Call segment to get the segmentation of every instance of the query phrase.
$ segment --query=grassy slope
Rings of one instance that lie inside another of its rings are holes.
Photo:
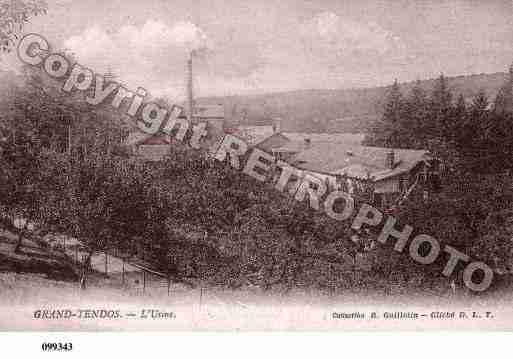
[[[42,247],[37,243],[29,239],[24,239],[22,248],[20,253],[14,253],[17,237],[11,233],[4,231],[0,231],[0,272],[33,273],[38,273],[43,275],[50,279],[69,281],[73,281],[77,279],[74,268],[66,257],[60,252]]]
[[[414,310],[419,307],[428,310],[455,310],[463,305],[464,310],[496,311],[506,328],[513,319],[513,311],[505,311],[511,301],[511,288],[505,287],[481,297],[467,297],[463,291],[455,295],[448,293],[440,295],[426,292],[397,294],[389,296],[363,289],[357,289],[334,295],[301,289],[284,292],[279,290],[263,291],[257,288],[247,287],[236,290],[208,287],[191,288],[177,283],[172,284],[170,296],[167,295],[167,287],[160,278],[146,277],[146,291],[142,291],[142,273],[134,271],[126,273],[126,283],[122,285],[119,273],[110,274],[108,278],[96,272],[90,278],[87,291],[79,290],[77,282],[67,276],[71,269],[61,253],[43,248],[29,240],[25,240],[24,253],[19,255],[13,253],[15,242],[13,237],[0,232],[0,322],[0,330],[152,330],[231,329],[280,329],[284,330],[311,329],[325,330],[329,329],[366,328],[381,327],[378,322],[361,321],[348,323],[329,320],[331,311],[373,311],[380,307],[389,310]],[[35,320],[32,315],[36,309],[104,309],[139,312],[143,307],[176,312],[177,320],[148,320],[124,318],[117,320]],[[502,325],[492,321],[485,323],[468,323],[477,327],[486,326],[497,328]],[[433,321],[422,324],[421,328],[435,327],[444,323]],[[415,322],[404,322],[407,328],[414,329]],[[460,321],[452,326],[466,324]]]

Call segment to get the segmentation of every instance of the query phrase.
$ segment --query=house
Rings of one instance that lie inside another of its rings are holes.
[[[134,155],[145,161],[161,161],[165,155],[169,154],[172,141],[171,137],[161,132],[155,135],[150,135],[143,132],[138,129],[133,129],[124,144],[131,148]],[[207,135],[202,142],[206,148],[214,147],[214,144],[222,138],[225,118],[223,105],[197,105],[194,109],[194,114],[191,122],[195,125],[203,122],[207,124]],[[188,118],[184,110],[178,115],[178,119],[186,120]]]
[[[271,149],[272,154],[278,159],[284,161],[288,161],[294,156],[301,152],[310,148],[311,144],[311,139],[307,138],[302,141],[290,141],[282,146],[275,148]]]
[[[265,125],[263,126],[239,126],[232,134],[239,137],[245,141],[250,147],[256,147],[262,150],[266,151],[270,153],[273,148],[282,146],[289,142],[290,140],[280,132],[276,132],[273,126],[269,125],[270,126]]]
[[[328,143],[324,142],[313,145],[309,148],[293,156],[289,161],[293,165],[309,174],[326,181],[328,185],[334,188],[347,190],[350,194],[370,187],[373,202],[376,206],[388,208],[401,202],[411,194],[414,189],[419,189],[430,180],[436,180],[436,162],[425,150],[394,149],[339,143]],[[423,190],[429,188],[424,185]]]
[[[208,129],[210,133],[214,133],[218,135],[223,133],[224,126],[225,120],[225,110],[223,104],[209,105],[203,105],[199,104],[194,106],[194,110],[192,118],[192,123],[206,122],[208,125]],[[187,115],[185,109],[177,118],[187,119]]]
[[[133,155],[144,161],[161,161],[168,153],[169,155],[171,141],[169,136],[161,135],[149,135],[139,130],[135,130],[130,133],[128,138],[125,143],[125,145],[130,147]]]
[[[232,134],[241,138],[251,147],[255,147],[272,154],[274,148],[278,148],[283,146],[290,142],[290,139],[281,132],[281,119],[275,119],[273,125],[260,125],[262,126],[255,125],[240,125],[235,129],[229,132]]]

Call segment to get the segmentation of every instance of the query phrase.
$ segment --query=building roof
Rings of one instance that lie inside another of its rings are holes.
[[[311,143],[323,142],[338,143],[342,143],[361,144],[363,140],[365,135],[360,133],[355,134],[351,133],[313,133],[291,132],[284,132],[284,135],[292,141],[297,141],[304,142],[305,139],[310,139]]]
[[[271,136],[267,138],[255,145],[255,147],[259,147],[258,148],[267,152],[272,152],[274,148],[279,148],[286,144],[290,142],[290,140],[280,132],[276,132],[271,135]]]
[[[370,176],[373,180],[377,181],[397,175],[411,170],[421,162],[428,160],[430,158],[428,152],[423,150],[393,149],[395,158],[395,164],[393,169],[387,168],[385,164],[387,155],[392,149],[337,143],[318,143],[311,146],[311,147],[297,154],[292,158],[291,163],[300,168],[309,171],[335,175],[340,174],[344,174],[350,177],[363,178]]]
[[[220,104],[216,105],[207,105],[195,104],[193,117],[204,119],[224,119],[225,115],[224,105]],[[186,109],[184,106],[181,114],[178,116],[183,118],[187,116]]]
[[[240,126],[235,130],[233,134],[243,139],[247,144],[251,146],[255,146],[262,142],[275,134],[273,126],[269,125],[265,125],[263,126]]]
[[[169,146],[171,144],[170,137],[169,135],[165,135],[165,134],[160,133],[155,135],[151,136],[143,141],[138,143],[139,146],[143,146],[143,145],[147,146],[158,145],[165,145]]]
[[[289,141],[289,142],[282,146],[277,148],[272,148],[273,152],[278,153],[298,153],[306,149],[306,143],[303,141]]]
[[[152,145],[168,145],[172,142],[170,141],[171,137],[162,132],[159,132],[155,134],[149,134],[142,131],[138,129],[132,129],[128,136],[124,142],[124,146],[129,146]]]
[[[360,145],[364,138],[364,134],[340,133],[309,133],[289,132],[285,132],[284,135],[291,140],[290,142],[281,147],[273,149],[274,152],[279,153],[297,153],[303,151],[310,146],[319,143],[341,143],[355,145]],[[310,145],[307,145],[305,140],[310,140]]]
[[[218,105],[196,105],[194,109],[194,117],[195,117],[201,120],[217,119],[224,120],[224,105],[220,104]],[[164,134],[160,133],[155,135],[147,134],[141,131],[132,125],[132,129],[128,137],[125,141],[125,145],[131,146],[141,144],[151,137],[163,137],[167,138]],[[186,118],[186,111],[184,107],[179,117],[182,118]],[[154,144],[150,142],[148,142],[143,144]],[[156,145],[161,144],[159,143],[155,143]]]
[[[145,144],[140,146],[137,154],[139,158],[148,161],[152,161],[157,162],[163,160],[170,152],[170,146],[163,144]]]
[[[153,135],[145,133],[139,130],[133,129],[129,134],[127,138],[124,143],[125,145],[130,146],[136,145],[141,143],[153,136]]]

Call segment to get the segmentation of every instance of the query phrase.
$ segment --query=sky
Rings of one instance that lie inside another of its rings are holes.
[[[394,0],[319,0],[315,1],[297,0],[193,0],[48,0],[49,10],[47,15],[33,19],[24,31],[38,33],[46,37],[54,49],[64,49],[75,56],[80,63],[88,66],[98,73],[113,72],[121,82],[132,88],[144,87],[154,95],[183,99],[187,55],[194,49],[194,86],[196,96],[251,94],[302,89],[323,89],[356,88],[388,85],[396,79],[401,82],[437,77],[441,72],[449,76],[470,74],[504,72],[513,61],[513,0],[424,0],[420,1]]]

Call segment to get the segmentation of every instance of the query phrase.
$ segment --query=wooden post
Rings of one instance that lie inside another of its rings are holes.
[[[105,258],[105,274],[108,275],[108,256],[107,252],[104,252]]]
[[[78,245],[75,245],[75,260],[78,264]]]
[[[87,146],[85,140],[87,134],[86,133],[86,129],[84,126],[82,129],[82,153],[84,158],[86,157],[87,153]]]
[[[146,281],[146,271],[143,270],[143,294],[145,293]]]
[[[201,309],[202,302],[203,292],[203,288],[201,285],[200,290],[200,307]]]
[[[68,128],[68,142],[67,151],[68,155],[71,155],[71,146],[72,148],[71,139],[71,123],[68,123],[67,130]]]
[[[168,274],[167,281],[167,291],[169,297],[170,294],[170,290],[171,280],[169,275]]]
[[[122,283],[124,286],[125,282],[125,259],[123,256],[122,263]]]

